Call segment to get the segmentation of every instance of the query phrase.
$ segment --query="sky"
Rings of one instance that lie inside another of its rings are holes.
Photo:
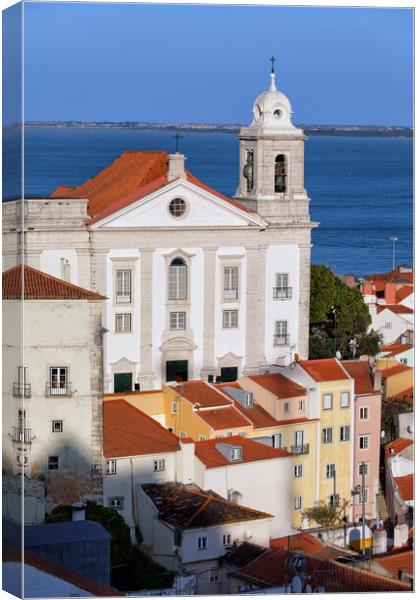
[[[268,86],[271,55],[276,56],[277,87],[291,99],[296,124],[412,125],[413,98],[413,14],[411,9],[174,5],[26,3],[25,10],[25,120],[105,120],[188,123],[249,123],[254,98]]]

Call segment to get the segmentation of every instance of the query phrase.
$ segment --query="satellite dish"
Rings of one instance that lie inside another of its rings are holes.
[[[407,428],[407,431],[412,434],[414,433],[414,424],[410,424]]]
[[[340,359],[341,361],[342,355],[340,351],[337,351],[336,353],[336,357],[339,361]]]
[[[308,583],[305,587],[305,593],[312,593],[312,586],[309,584]]]
[[[302,593],[303,589],[303,584],[301,578],[298,576],[294,576],[291,583],[291,589],[292,593]]]
[[[252,534],[251,533],[247,528],[244,532],[244,537],[247,541],[248,540],[252,538]]]
[[[294,362],[298,363],[301,362],[301,358],[299,354],[297,353],[295,353],[294,356]]]

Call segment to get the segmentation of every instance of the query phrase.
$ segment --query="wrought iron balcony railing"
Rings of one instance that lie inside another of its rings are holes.
[[[273,344],[274,346],[278,346],[289,345],[290,341],[290,334],[286,334],[280,335],[275,334],[274,337]]]
[[[273,298],[276,299],[291,299],[292,297],[292,287],[274,287],[273,290]]]
[[[51,382],[46,382],[46,394],[49,396],[70,396],[72,392],[71,391],[71,386],[70,382],[63,383]]]
[[[13,383],[13,396],[15,397],[19,397],[30,398],[31,396],[31,384],[30,384]]]
[[[27,428],[23,428],[15,426],[14,428],[13,426],[13,431],[12,438],[13,436],[13,441],[19,443],[25,443],[27,444],[32,443],[33,437],[31,433],[31,429]]]
[[[310,446],[309,443],[308,443],[296,446],[291,446],[291,453],[295,455],[300,455],[309,454],[309,450]]]

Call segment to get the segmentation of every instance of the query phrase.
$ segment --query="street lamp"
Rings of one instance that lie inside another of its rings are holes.
[[[395,236],[392,236],[388,238],[392,243],[392,270],[396,269],[395,268],[395,244],[398,240],[399,238]]]

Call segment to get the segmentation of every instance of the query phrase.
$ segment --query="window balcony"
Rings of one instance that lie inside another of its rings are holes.
[[[16,397],[30,398],[31,396],[31,384],[30,384],[13,383],[13,396]]]
[[[290,343],[290,334],[284,334],[280,335],[276,334],[274,335],[273,344],[275,346],[282,346],[289,345]]]
[[[72,394],[71,389],[71,384],[66,382],[59,383],[55,382],[46,382],[46,396],[69,396]]]
[[[274,287],[273,290],[273,298],[276,299],[280,300],[291,299],[292,297],[292,287]]]
[[[310,446],[309,443],[308,443],[296,446],[291,446],[290,450],[292,454],[297,455],[304,455],[309,454],[309,450]]]
[[[13,426],[13,432],[12,437],[14,442],[19,443],[23,443],[28,444],[32,443],[33,437],[31,433],[31,429],[27,428],[23,428],[15,426],[14,428]]]

